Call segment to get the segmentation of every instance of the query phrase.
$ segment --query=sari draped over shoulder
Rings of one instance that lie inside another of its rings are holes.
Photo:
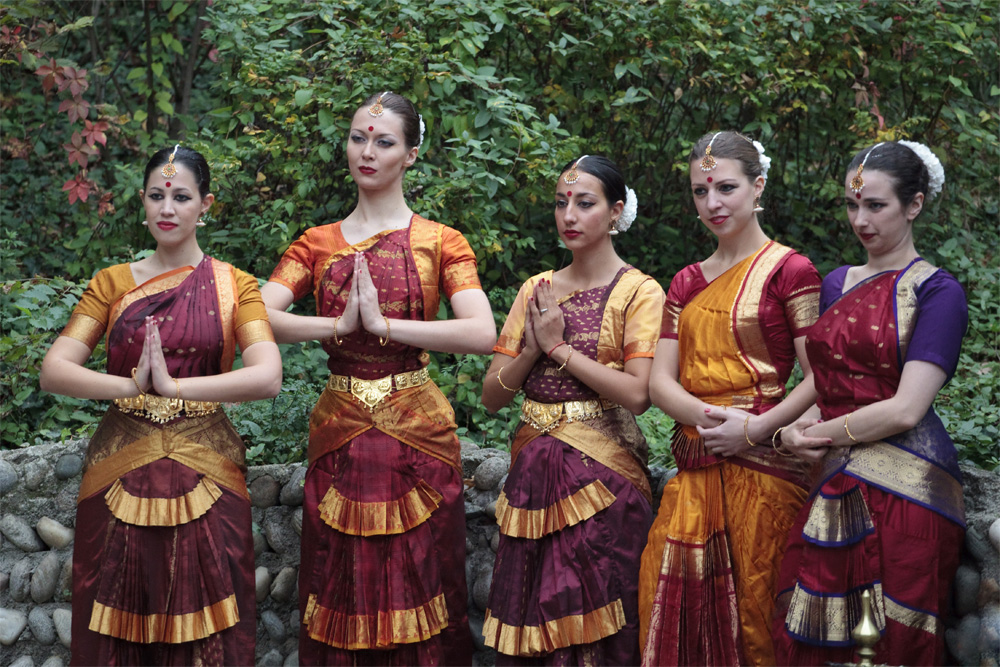
[[[680,472],[667,485],[641,561],[640,602],[644,664],[773,665],[773,650],[769,632],[778,565],[796,512],[805,499],[811,470],[802,460],[780,456],[767,442],[726,458],[709,453],[695,427],[679,423],[671,447]],[[680,272],[673,280],[665,313],[663,336],[679,340],[679,382],[687,392],[714,406],[733,406],[758,415],[780,403],[795,360],[793,341],[816,320],[820,278],[810,262],[787,247],[770,242],[708,284],[696,264]]]
[[[939,664],[944,659],[942,617],[965,526],[962,486],[955,447],[932,407],[913,429],[877,441],[833,449],[826,455],[816,484],[791,533],[788,556],[780,574],[781,590],[774,630],[779,664],[821,664],[828,660],[852,660],[853,651],[851,632],[860,620],[862,591],[871,590],[876,624],[884,636],[877,646],[877,659],[895,664]],[[879,273],[847,291],[824,312],[809,335],[806,348],[816,375],[822,419],[829,420],[896,394],[910,341],[922,310],[917,291],[939,270],[919,258],[903,270]]]
[[[469,664],[472,651],[466,608],[464,503],[460,456],[453,408],[425,372],[430,358],[425,351],[361,331],[323,342],[332,375],[310,418],[309,470],[306,477],[300,581],[300,661],[304,664]],[[449,297],[461,289],[480,288],[473,253],[459,232],[414,215],[408,228],[383,232],[361,242],[349,245],[340,232],[340,222],[311,230],[289,249],[270,278],[291,288],[297,299],[312,289],[319,315],[333,317],[343,312],[354,271],[354,253],[364,251],[383,311],[388,319],[433,320],[437,315],[442,290]]]
[[[646,442],[630,411],[607,401],[545,356],[536,363],[525,382],[526,407],[513,441],[511,470],[496,505],[500,537],[484,629],[485,642],[499,651],[498,664],[635,664],[638,658],[636,590],[636,569],[651,515]],[[662,314],[663,292],[653,279],[627,266],[606,286],[571,294],[560,301],[566,325],[564,337],[577,353],[621,371],[628,359],[653,357]],[[531,279],[522,287],[494,351],[516,357],[522,349],[527,299],[547,273]],[[564,410],[560,419],[538,422],[554,408]]]
[[[156,423],[143,414],[126,413],[112,405],[89,444],[78,502],[75,545],[72,642],[73,664],[203,664],[208,665],[253,664],[256,624],[250,508],[245,482],[244,445],[223,412],[192,416],[180,414],[164,423]],[[93,346],[107,328],[108,373],[127,377],[138,362],[144,342],[146,316],[157,317],[168,370],[176,378],[212,375],[231,370],[237,342],[243,349],[256,342],[273,339],[254,279],[207,255],[198,266],[171,271],[135,287],[128,265],[113,267],[94,278],[63,333]]]

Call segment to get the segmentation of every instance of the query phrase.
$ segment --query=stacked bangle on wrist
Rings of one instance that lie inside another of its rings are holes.
[[[386,334],[384,338],[380,337],[380,346],[385,347],[390,340],[390,336],[391,330],[388,318],[383,315],[384,320],[387,328]]]
[[[791,457],[795,454],[785,451],[782,446],[777,445],[777,439],[779,435],[784,429],[786,427],[781,427],[776,430],[772,436],[772,448],[779,454],[783,456]]]
[[[554,346],[547,352],[547,356],[551,358],[553,352],[558,348],[563,345],[567,344],[565,340],[558,342],[555,346]]]
[[[853,443],[858,443],[859,441],[854,437],[849,429],[849,419],[853,412],[850,412],[845,417],[844,428],[846,433],[852,442]]]

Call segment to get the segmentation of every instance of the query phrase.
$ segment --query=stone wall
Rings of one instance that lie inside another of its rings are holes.
[[[59,667],[69,663],[71,564],[75,504],[86,443],[79,440],[0,452],[0,665]],[[253,507],[257,610],[257,664],[277,666],[297,664],[297,582],[302,511],[304,465],[252,467],[246,476]],[[946,632],[950,650],[962,665],[997,665],[1000,642],[1000,593],[998,587],[1000,536],[1000,475],[967,468],[965,481],[969,526],[961,567],[956,578],[954,601],[956,616]],[[462,448],[463,476],[467,479],[466,504],[470,625],[477,644],[476,665],[492,665],[495,657],[484,647],[481,632],[499,534],[494,520],[497,496],[506,476],[509,454],[465,443]],[[656,501],[674,471],[653,470]]]

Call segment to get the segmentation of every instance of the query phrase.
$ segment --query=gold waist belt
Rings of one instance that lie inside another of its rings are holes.
[[[167,422],[178,416],[183,411],[189,416],[200,416],[215,413],[220,407],[220,402],[197,401],[163,397],[149,394],[144,394],[136,397],[114,399],[114,403],[122,412],[144,416],[154,422],[162,424]]]
[[[600,417],[605,410],[617,408],[618,405],[606,399],[596,399],[569,401],[554,403],[544,403],[525,398],[521,407],[521,419],[543,433],[547,433],[564,421],[568,423],[582,421]]]
[[[332,374],[328,377],[327,390],[349,393],[371,412],[372,412],[394,391],[420,386],[430,381],[430,377],[426,367],[421,369],[370,380],[355,377]]]

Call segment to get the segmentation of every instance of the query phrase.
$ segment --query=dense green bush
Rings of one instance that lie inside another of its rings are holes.
[[[92,18],[83,3],[25,0],[0,12],[0,64],[6,84],[3,100],[3,280],[23,283],[35,275],[84,280],[99,266],[132,258],[147,247],[136,196],[144,155],[178,137],[210,158],[218,197],[204,239],[207,251],[265,278],[288,243],[309,226],[337,220],[353,206],[354,188],[344,164],[344,138],[353,110],[371,92],[390,88],[413,98],[428,124],[427,140],[404,185],[415,211],[461,229],[477,253],[484,283],[501,323],[519,283],[537,271],[561,266],[568,258],[554,235],[549,199],[560,166],[581,153],[603,153],[619,162],[639,196],[639,219],[617,242],[622,255],[666,284],[676,270],[710,252],[711,240],[696,220],[688,192],[686,150],[706,130],[734,127],[759,137],[774,160],[762,220],[776,239],[805,251],[823,272],[863,258],[841,206],[845,165],[857,149],[876,140],[909,137],[929,143],[944,161],[948,179],[943,196],[919,219],[918,248],[961,280],[969,293],[972,323],[958,374],[942,395],[940,407],[966,458],[988,467],[1000,464],[996,411],[985,397],[996,395],[998,368],[997,165],[998,151],[997,1],[873,2],[862,0],[595,1],[578,3],[538,0],[321,1],[104,3]],[[505,443],[513,410],[489,416],[477,402],[486,359],[436,354],[433,372],[457,408],[464,434],[492,445]],[[282,416],[297,399],[307,405],[324,369],[314,349],[286,349],[286,368],[314,368],[274,402],[272,412]],[[260,424],[264,410],[236,408],[251,444],[301,442],[279,419]],[[51,397],[9,393],[4,382],[4,415],[28,400],[52,406]],[[667,428],[657,412],[643,419],[660,448]],[[21,435],[54,423],[28,421],[18,426]],[[294,459],[299,444],[280,445],[278,457]],[[55,86],[42,87],[54,65],[61,77]],[[90,196],[71,205],[63,198],[78,191]],[[86,117],[70,118],[85,100],[90,104]],[[17,345],[21,334],[7,327],[3,333]],[[57,325],[31,329],[52,337]]]

